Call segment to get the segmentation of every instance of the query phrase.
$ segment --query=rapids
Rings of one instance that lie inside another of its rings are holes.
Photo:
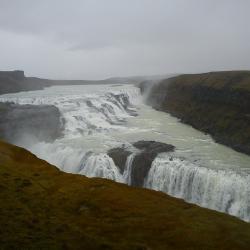
[[[17,141],[16,144],[24,147],[31,151],[39,157],[57,166],[62,170],[66,172],[82,174],[91,177],[101,177],[128,184],[131,184],[131,167],[136,150],[132,155],[128,156],[124,172],[120,173],[119,168],[115,166],[114,161],[105,153],[112,148],[122,146],[134,150],[131,144],[139,140],[154,140],[174,145],[177,149],[172,153],[160,154],[154,161],[144,183],[144,187],[162,191],[168,194],[205,207],[234,215],[246,221],[250,221],[250,157],[214,142],[211,137],[200,132],[187,125],[181,123],[175,118],[168,114],[154,110],[150,107],[144,104],[139,89],[132,85],[101,85],[61,86],[50,87],[40,91],[30,91],[4,95],[0,96],[0,101],[35,105],[48,104],[56,106],[61,114],[61,121],[64,125],[63,137],[58,139],[51,143],[33,141],[33,138],[26,138],[22,141]]]

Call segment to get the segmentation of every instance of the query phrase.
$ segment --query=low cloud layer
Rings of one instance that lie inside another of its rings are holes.
[[[29,75],[60,79],[98,79],[115,76],[143,75],[210,71],[215,70],[250,69],[250,30],[248,26],[250,22],[250,1],[246,0],[131,0],[124,1],[120,0],[52,0],[35,1],[31,0],[0,0],[0,70],[23,69]]]

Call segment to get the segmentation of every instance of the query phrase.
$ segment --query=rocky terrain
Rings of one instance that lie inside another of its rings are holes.
[[[10,93],[23,91],[34,90],[38,90],[42,89],[51,85],[48,79],[42,79],[31,77],[25,77],[25,76],[23,71],[17,71],[19,70],[15,71],[0,71],[0,94]]]
[[[149,190],[134,188],[103,179],[90,179],[83,176],[64,173],[46,162],[37,158],[26,150],[0,141],[0,185],[1,189],[0,196],[0,249],[7,249],[115,249],[142,250],[157,249],[161,250],[176,249],[249,249],[250,241],[250,225],[231,216],[202,208],[168,196],[160,192]]]
[[[160,153],[166,152],[170,152],[174,150],[174,146],[167,144],[159,142],[151,141],[139,141],[132,144],[138,151],[135,156],[132,163],[131,174],[131,185],[137,187],[143,187],[144,180],[148,173],[151,167],[152,163],[156,156]],[[108,154],[113,160],[116,166],[120,167],[120,172],[123,173],[125,168],[126,161],[128,156],[134,153],[125,148],[116,148],[109,150]]]
[[[231,71],[229,72],[214,72],[202,74],[198,74],[182,75],[164,80],[154,85],[149,82],[144,82],[140,85],[141,89],[144,93],[149,92],[147,101],[156,109],[167,112],[181,119],[183,122],[191,125],[197,129],[209,134],[218,142],[231,147],[236,150],[245,153],[250,154],[250,71]]]
[[[21,139],[22,143],[25,139],[27,143],[29,139],[33,143],[37,141],[52,141],[62,135],[63,127],[63,121],[60,114],[59,110],[55,106],[45,105],[21,105],[10,103],[0,103],[0,139],[13,143],[18,143]]]

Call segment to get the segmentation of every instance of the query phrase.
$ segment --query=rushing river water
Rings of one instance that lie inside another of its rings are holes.
[[[141,140],[154,140],[174,145],[176,149],[174,153],[160,154],[154,161],[144,183],[144,187],[162,191],[176,197],[182,198],[189,202],[234,215],[246,221],[250,221],[250,157],[213,142],[210,136],[204,134],[180,122],[169,114],[157,111],[144,104],[139,89],[131,85],[85,85],[83,86],[59,86],[47,88],[41,91],[33,91],[10,94],[0,96],[0,101],[10,101],[21,104],[31,104],[35,105],[50,104],[58,107],[65,123],[64,136],[52,143],[39,142],[34,143],[28,140],[18,142],[17,144],[26,148],[40,157],[57,166],[64,171],[81,174],[91,177],[102,177],[125,183],[130,184],[131,165],[135,153],[128,157],[124,173],[122,175],[111,158],[106,154],[107,150],[122,145],[132,149],[131,143]]]

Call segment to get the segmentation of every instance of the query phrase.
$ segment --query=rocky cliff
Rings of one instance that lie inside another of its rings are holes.
[[[172,249],[249,249],[250,241],[250,224],[246,223],[228,215],[205,209],[168,196],[159,192],[130,187],[107,180],[94,178],[90,179],[83,176],[64,173],[48,163],[37,158],[26,150],[0,141],[0,222],[0,249],[7,249],[98,249],[158,250]]]
[[[27,143],[33,143],[37,141],[44,141],[48,142],[56,139],[61,136],[63,132],[63,121],[60,113],[57,107],[50,105],[20,105],[12,103],[0,103],[0,139],[10,142],[15,144],[20,142]]]
[[[204,132],[209,134],[218,142],[224,144],[244,153],[250,154],[250,71],[231,71],[229,72],[214,72],[202,74],[181,75],[160,82],[152,87],[148,97],[148,102],[156,108],[162,111],[168,112],[173,115],[179,118],[184,122]],[[145,92],[148,87],[144,82],[140,88]]]
[[[24,91],[33,90],[37,90],[42,89],[51,85],[50,81],[46,79],[42,79],[31,77],[25,77],[24,73],[25,72],[21,71],[16,70],[18,71],[0,71],[0,94],[4,94],[9,93]]]
[[[157,155],[161,153],[165,153],[174,151],[175,147],[172,145],[160,142],[152,141],[138,141],[133,144],[134,148],[138,150],[137,151],[134,156],[131,167],[131,180],[129,184],[136,187],[143,187],[144,181],[152,165],[153,160],[157,157]],[[129,154],[130,155],[134,153],[125,148],[114,148],[108,151],[108,155],[112,158],[116,166],[118,166],[122,174],[124,173]]]

